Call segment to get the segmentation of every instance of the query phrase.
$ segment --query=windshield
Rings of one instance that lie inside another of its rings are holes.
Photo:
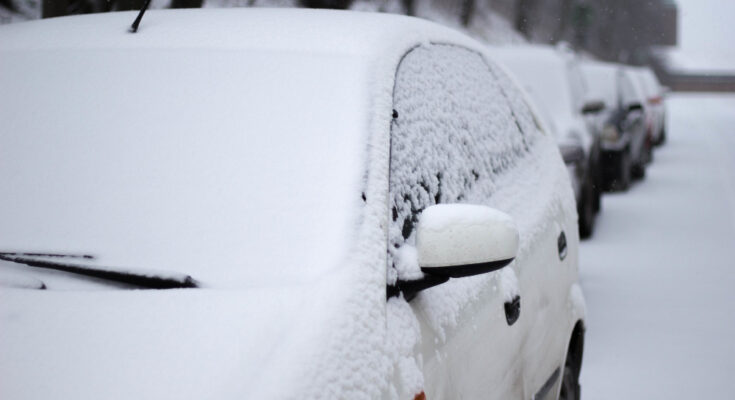
[[[598,63],[590,63],[582,66],[582,70],[585,76],[589,91],[587,96],[589,100],[604,101],[607,107],[616,107],[618,103],[617,94],[618,94],[617,81],[617,75],[618,71],[615,66]]]
[[[0,251],[92,254],[100,265],[181,272],[197,278],[205,285],[238,286],[307,279],[337,265],[346,252],[360,198],[367,111],[363,61],[347,57],[280,53],[188,50],[81,50],[27,51],[4,54],[0,59],[0,119],[4,124],[0,144],[0,184],[6,194],[0,212]]]
[[[505,51],[498,51],[498,60],[503,64],[517,77],[519,81],[539,105],[544,108],[555,121],[555,125],[564,126],[559,121],[570,118],[578,100],[572,97],[566,61],[561,57],[546,53],[546,51],[517,51],[513,48]]]

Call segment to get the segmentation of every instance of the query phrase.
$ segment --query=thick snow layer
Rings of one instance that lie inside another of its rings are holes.
[[[5,288],[10,287],[14,288],[37,289],[41,289],[45,288],[44,282],[37,278],[27,273],[25,268],[13,266],[4,261],[0,261],[0,288]]]
[[[471,299],[479,297],[480,293],[487,290],[500,290],[503,299],[510,300],[518,293],[517,278],[519,266],[536,245],[541,232],[553,221],[551,217],[556,211],[556,207],[561,207],[565,204],[574,204],[573,195],[567,175],[554,174],[548,166],[560,161],[558,151],[553,145],[549,146],[553,139],[544,137],[534,150],[534,157],[524,158],[527,168],[504,176],[498,181],[498,187],[504,188],[492,194],[489,205],[505,212],[512,216],[520,234],[518,255],[515,262],[498,272],[460,279],[452,279],[447,283],[431,289],[430,295],[419,295],[416,300],[436,332],[442,337],[445,330],[455,328],[459,316]],[[523,198],[518,195],[524,192],[536,193],[534,198]],[[567,210],[573,214],[574,210]]]
[[[429,41],[461,43],[480,51],[483,47],[464,36],[418,19],[363,13],[358,14],[296,10],[198,10],[149,13],[136,36],[124,31],[135,13],[117,13],[16,24],[0,27],[3,130],[0,175],[13,203],[4,208],[2,240],[8,251],[91,252],[106,265],[163,269],[186,273],[216,289],[159,291],[25,291],[5,289],[0,293],[0,374],[14,383],[0,387],[3,398],[19,397],[38,375],[50,384],[33,386],[33,397],[103,397],[102,392],[129,397],[246,398],[366,398],[415,394],[422,384],[421,361],[414,351],[419,341],[418,324],[405,300],[385,300],[389,143],[395,68],[407,50]],[[64,106],[71,104],[84,112],[85,120]]]
[[[422,225],[425,229],[437,232],[452,229],[455,224],[470,224],[477,221],[494,221],[501,222],[515,228],[510,216],[500,211],[484,207],[472,205],[460,205],[456,206],[444,205],[438,205],[423,213]]]
[[[619,92],[617,75],[620,67],[615,64],[592,61],[581,63],[580,68],[584,74],[587,84],[588,90],[586,99],[596,101],[603,101],[608,108],[613,108],[617,107],[619,101],[618,96]]]
[[[454,265],[462,265],[504,260],[515,258],[518,245],[518,232],[512,217],[498,210],[483,206],[464,204],[438,204],[423,211],[417,233],[416,243],[419,249],[418,261],[422,267],[444,267]]]
[[[668,100],[668,135],[666,145],[656,151],[654,163],[647,169],[646,179],[626,193],[605,197],[604,211],[599,217],[594,238],[582,244],[580,252],[580,274],[588,308],[587,336],[581,382],[585,397],[600,399],[702,399],[729,398],[735,391],[735,340],[735,196],[735,95],[671,95]]]
[[[304,286],[285,285],[281,287],[253,289],[246,291],[183,290],[153,291],[79,291],[67,292],[12,289],[0,289],[0,373],[2,380],[0,395],[3,399],[38,398],[139,399],[184,398],[193,399],[216,398],[292,398],[295,387],[309,387],[309,376],[302,375],[305,367],[319,359],[320,342],[328,332],[335,308],[329,304],[340,296],[342,278],[334,274],[331,278]],[[302,392],[305,398],[329,397],[311,396]]]
[[[0,152],[0,181],[10,194],[0,212],[4,222],[0,237],[4,251],[82,253],[96,255],[98,265],[120,268],[166,270],[190,275],[206,285],[233,287],[318,276],[339,263],[353,238],[354,214],[360,200],[365,133],[367,82],[364,59],[348,57],[251,52],[158,50],[154,52],[82,50],[65,52],[43,51],[4,56],[0,62],[0,81],[5,93],[0,99],[0,120],[6,121]],[[84,118],[60,105],[66,103],[85,111]]]
[[[0,234],[9,251],[93,252],[106,265],[163,269],[186,273],[210,285],[211,289],[159,291],[38,291],[3,289],[0,295],[0,376],[13,382],[0,387],[1,398],[20,397],[37,376],[44,377],[28,397],[118,397],[245,398],[366,399],[414,395],[423,385],[420,329],[415,313],[419,307],[437,333],[451,328],[479,294],[500,290],[506,300],[516,295],[521,275],[517,263],[501,272],[446,283],[409,305],[401,298],[385,301],[387,232],[394,199],[387,191],[395,68],[407,50],[432,42],[468,45],[475,63],[463,72],[489,72],[499,80],[451,81],[481,92],[476,99],[489,108],[455,108],[467,114],[454,139],[467,138],[465,127],[488,128],[475,119],[485,116],[493,129],[485,132],[487,157],[474,156],[472,162],[485,166],[476,185],[442,188],[447,200],[482,203],[512,215],[520,231],[519,262],[528,256],[560,207],[574,216],[572,191],[551,137],[542,133],[524,101],[501,70],[481,63],[482,46],[464,36],[421,20],[382,15],[294,10],[197,10],[149,13],[135,36],[124,31],[135,13],[118,13],[11,25],[0,28],[0,69],[3,88],[15,94],[0,107],[5,126],[0,153],[0,176],[12,197]],[[439,159],[457,175],[474,180],[475,175],[460,162],[462,153]],[[431,125],[428,144],[443,145],[440,126]],[[493,136],[522,129],[526,134],[505,141]],[[79,104],[86,121],[61,105]],[[441,72],[451,56],[430,67]],[[502,98],[515,105],[517,123]],[[431,157],[432,149],[424,147],[420,156]],[[417,186],[421,176],[408,172]],[[468,100],[455,98],[452,108]],[[412,251],[403,250],[408,264]],[[28,110],[43,110],[42,118]]]
[[[455,279],[420,294],[414,301],[419,312],[426,317],[431,328],[440,337],[456,326],[460,313],[484,292],[500,290],[503,298],[511,300],[518,290],[518,267],[528,256],[560,207],[568,207],[567,215],[575,215],[573,196],[568,178],[563,172],[558,151],[551,136],[541,132],[521,92],[513,86],[507,75],[493,63],[487,64],[479,56],[447,46],[436,46],[434,55],[424,48],[416,49],[403,59],[396,81],[396,105],[397,117],[393,122],[391,186],[392,221],[389,232],[393,262],[406,270],[401,247],[415,245],[414,225],[421,210],[436,203],[457,203],[484,204],[502,211],[513,217],[520,234],[517,262],[501,271],[469,278]],[[461,121],[456,129],[446,129],[447,121]],[[462,63],[458,73],[454,72],[452,63]],[[445,88],[452,85],[460,89],[449,93]],[[445,146],[446,141],[464,145]],[[389,273],[389,280],[397,276]]]

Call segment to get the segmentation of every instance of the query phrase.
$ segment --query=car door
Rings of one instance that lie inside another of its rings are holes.
[[[571,287],[576,282],[578,263],[577,248],[579,241],[574,195],[569,184],[567,171],[558,154],[557,146],[549,135],[543,133],[537,123],[537,118],[528,102],[503,71],[490,65],[509,104],[520,131],[530,145],[528,154],[520,157],[510,176],[518,187],[509,187],[499,191],[493,195],[494,202],[513,204],[506,207],[520,225],[527,250],[518,259],[518,276],[522,289],[522,315],[528,311],[532,317],[518,322],[525,323],[526,338],[521,350],[525,361],[524,370],[524,398],[544,399],[556,396],[565,358],[566,345],[574,322],[570,319],[568,299]]]
[[[421,213],[426,207],[440,203],[464,203],[488,205],[522,217],[523,211],[513,198],[531,201],[533,187],[513,187],[512,176],[526,158],[531,157],[539,127],[530,118],[519,122],[497,77],[498,72],[478,53],[453,45],[423,45],[407,53],[398,67],[394,89],[394,116],[391,127],[389,260],[388,279],[410,279],[420,275],[415,255],[415,228]],[[537,375],[534,357],[527,357],[522,350],[529,342],[543,351],[545,332],[535,332],[539,299],[549,299],[550,293],[542,293],[543,285],[533,284],[535,269],[550,265],[526,266],[530,253],[528,249],[510,266],[491,274],[454,280],[423,292],[410,304],[421,326],[425,389],[429,398],[521,398],[532,392],[527,386],[538,380],[527,377],[528,373]],[[535,241],[534,220],[523,217],[522,240]],[[513,322],[513,301],[521,298],[520,318]],[[502,192],[500,203],[492,201],[496,194]],[[556,147],[549,147],[556,157],[560,161]],[[551,249],[556,251],[556,235]],[[531,306],[525,307],[526,295]]]

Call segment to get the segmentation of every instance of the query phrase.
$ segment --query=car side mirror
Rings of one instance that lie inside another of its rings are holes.
[[[446,276],[455,278],[480,274],[500,269],[514,260],[518,249],[519,233],[512,218],[507,214],[486,206],[462,204],[442,204],[428,207],[421,215],[418,223],[416,240],[419,265],[424,273]]]
[[[626,110],[629,114],[630,112],[638,110],[638,111],[643,110],[643,107],[641,103],[635,102],[630,104],[629,104],[626,109]]]
[[[419,266],[424,274],[424,278],[411,281],[398,281],[395,288],[388,287],[388,298],[401,292],[407,300],[411,300],[420,291],[445,282],[449,279],[476,275],[498,270],[511,263],[517,255],[519,239],[519,233],[513,220],[508,214],[486,206],[462,204],[441,204],[428,207],[420,214],[417,228],[416,245]]]
[[[604,109],[605,107],[605,103],[601,101],[590,101],[586,103],[585,103],[581,110],[583,114],[594,114],[598,113]]]

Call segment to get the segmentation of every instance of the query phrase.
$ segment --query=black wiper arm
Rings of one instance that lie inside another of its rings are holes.
[[[50,269],[126,284],[142,288],[154,289],[198,288],[197,282],[190,276],[182,274],[166,276],[108,269],[74,263],[72,260],[84,259],[89,260],[95,259],[92,255],[28,253],[0,252],[0,260],[26,265],[32,267]],[[55,261],[44,260],[37,257],[51,258]],[[71,260],[69,262],[55,260]]]
[[[145,1],[139,13],[133,23],[129,29],[130,33],[136,33],[138,29],[140,23],[142,19],[144,14],[148,7],[150,3],[150,0],[145,0]]]

